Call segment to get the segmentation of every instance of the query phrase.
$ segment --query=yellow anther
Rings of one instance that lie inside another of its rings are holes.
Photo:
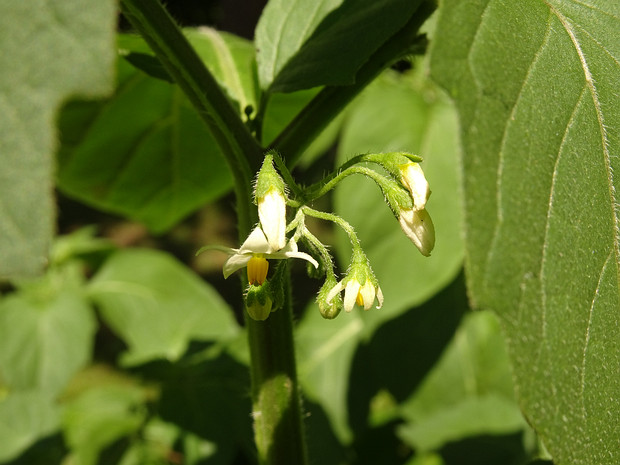
[[[265,282],[269,268],[269,264],[266,258],[261,254],[254,254],[247,264],[247,270],[248,280],[250,284],[254,284],[261,285]]]

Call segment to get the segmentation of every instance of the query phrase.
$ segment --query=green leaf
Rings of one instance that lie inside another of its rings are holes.
[[[274,92],[289,92],[325,85],[344,85],[354,83],[357,70],[375,51],[407,22],[419,5],[421,1],[393,0],[378,2],[371,0],[356,1],[326,0],[312,2],[273,0],[266,5],[256,29],[256,42],[259,80],[262,88]]]
[[[73,460],[81,465],[95,465],[102,450],[117,440],[132,433],[138,431],[145,419],[147,412],[144,404],[146,399],[145,391],[136,386],[128,384],[111,384],[93,388],[86,391],[66,405],[62,416],[63,430],[67,443],[71,449],[71,456]]]
[[[427,207],[435,225],[436,235],[436,246],[430,258],[422,256],[405,235],[384,200],[381,191],[371,180],[360,176],[348,178],[337,187],[335,194],[335,210],[355,227],[384,293],[385,301],[382,311],[365,313],[364,318],[369,328],[423,302],[452,280],[461,266],[463,252],[459,229],[461,220],[459,195],[457,187],[457,153],[456,119],[452,108],[438,91],[419,75],[403,76],[387,73],[364,92],[351,108],[343,132],[338,154],[340,162],[360,153],[374,153],[403,150],[424,157],[422,165],[432,191]],[[342,236],[336,245],[337,256],[343,269],[347,266],[350,254],[349,240]]]
[[[89,289],[92,298],[100,308],[102,317],[130,348],[123,359],[125,364],[143,363],[158,358],[176,360],[185,352],[191,340],[225,341],[236,335],[238,327],[229,308],[216,291],[185,267],[165,253],[152,250],[134,249],[119,251],[110,258],[91,281]]]
[[[0,400],[0,462],[5,463],[17,457],[30,446],[40,439],[54,432],[58,428],[60,421],[60,412],[49,394],[39,390],[28,390],[26,391],[12,392],[5,398]]]
[[[96,102],[75,102],[65,108],[60,119],[63,146],[59,153],[59,187],[65,194],[101,209],[125,215],[145,223],[153,232],[164,232],[198,207],[226,192],[231,187],[231,178],[220,152],[213,138],[179,89],[171,84],[151,78],[136,70],[122,59],[118,61],[119,84],[114,96],[104,101]]]
[[[418,450],[424,452],[438,449],[446,443],[478,435],[501,435],[523,430],[526,424],[515,401],[509,362],[505,342],[496,317],[490,312],[479,312],[468,315],[463,321],[453,340],[441,358],[416,392],[401,407],[402,414],[408,422],[399,429],[400,436]]]
[[[111,92],[113,53],[113,35],[116,21],[115,2],[110,0],[98,2],[94,5],[86,0],[69,0],[61,2],[47,2],[36,0],[27,2],[3,2],[0,6],[0,90],[0,162],[2,168],[0,178],[0,277],[19,277],[37,275],[43,270],[54,230],[53,168],[51,155],[55,147],[54,120],[57,109],[67,97],[74,95],[93,97]]]
[[[23,286],[20,291],[0,300],[0,380],[11,390],[39,389],[51,397],[60,393],[70,378],[90,360],[94,334],[96,327],[94,314],[81,292],[78,274],[80,270],[73,266],[60,269],[54,269],[41,279]]]
[[[529,422],[535,427],[556,462],[608,465],[618,463],[620,396],[620,312],[620,204],[618,200],[620,163],[620,110],[616,102],[620,91],[620,8],[617,1],[582,2],[553,0],[545,2],[457,1],[443,1],[432,57],[433,74],[456,100],[462,128],[467,254],[470,294],[475,306],[496,310],[506,330],[519,398]]]

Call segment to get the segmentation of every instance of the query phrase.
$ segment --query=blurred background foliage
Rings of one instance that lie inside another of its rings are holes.
[[[174,464],[202,465],[254,463],[246,337],[242,324],[241,288],[234,279],[225,281],[220,273],[225,256],[214,253],[193,256],[202,244],[237,245],[231,177],[213,139],[187,101],[139,38],[128,34],[128,24],[120,17],[115,89],[110,97],[72,100],[59,112],[57,163],[58,234],[45,276],[3,283],[0,304],[0,463],[17,465]],[[412,57],[385,71],[344,110],[306,150],[293,174],[307,185],[357,153],[403,150],[420,154],[433,192],[428,205],[437,230],[437,246],[431,258],[422,258],[399,229],[376,186],[363,179],[348,179],[323,203],[355,225],[386,298],[383,309],[341,315],[334,321],[322,320],[313,299],[320,282],[309,280],[298,263],[293,270],[298,368],[302,384],[311,463],[407,465],[550,464],[549,457],[517,405],[506,343],[495,313],[469,309],[463,269],[463,194],[459,187],[460,146],[456,111],[443,91],[430,81],[428,59]],[[188,38],[246,120],[259,108],[260,92],[252,36],[265,1],[170,1],[166,7],[186,29]],[[268,144],[318,90],[274,93],[263,115],[262,140]],[[331,247],[342,272],[351,253],[346,238],[324,223],[308,220],[308,227]],[[432,31],[434,17],[425,28]]]

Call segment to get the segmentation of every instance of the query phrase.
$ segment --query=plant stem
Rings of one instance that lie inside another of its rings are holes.
[[[359,70],[356,76],[356,82],[349,86],[327,86],[316,95],[309,103],[279,135],[272,143],[270,147],[287,156],[287,163],[290,167],[294,166],[305,149],[315,137],[317,137],[327,124],[382,71],[395,61],[407,54],[418,36],[419,28],[435,9],[435,4],[431,1],[424,1],[419,7],[405,26],[372,55],[369,59]]]
[[[266,321],[257,321],[247,318],[252,364],[251,368],[253,408],[255,438],[260,464],[279,465],[297,464],[304,465],[308,462],[302,418],[302,410],[300,396],[300,390],[297,379],[293,338],[292,308],[290,286],[290,275],[287,269],[284,281],[285,298],[283,308],[273,312]]]

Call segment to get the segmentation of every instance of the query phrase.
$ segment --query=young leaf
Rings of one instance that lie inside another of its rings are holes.
[[[77,271],[71,267],[64,269],[68,273],[50,272],[40,280],[1,300],[0,305],[0,378],[9,389],[18,391],[34,389],[40,390],[51,397],[58,395],[72,376],[90,360],[94,334],[96,327],[94,313],[81,293],[76,276]]]
[[[271,92],[289,92],[325,85],[344,85],[353,83],[358,69],[378,47],[393,35],[407,22],[421,2],[417,0],[393,0],[378,2],[371,0],[354,1],[324,0],[314,2],[275,0],[267,4],[256,29],[256,40],[259,80],[262,88]]]
[[[112,83],[114,34],[116,18],[115,2],[108,0],[93,3],[86,0],[69,0],[60,2],[31,1],[27,2],[3,2],[0,7],[0,104],[0,162],[2,166],[0,180],[0,277],[32,276],[41,272],[45,264],[54,229],[53,168],[51,156],[55,147],[54,120],[57,109],[67,97],[77,95],[96,97],[110,92]]]
[[[618,463],[620,396],[620,379],[616,371],[620,363],[620,204],[618,197],[620,186],[620,109],[617,102],[620,91],[620,5],[613,0],[595,2],[549,1],[544,2],[460,1],[443,1],[432,57],[432,73],[456,100],[462,126],[467,252],[470,294],[475,306],[496,310],[506,330],[519,399],[526,415],[557,462],[608,465]]]
[[[130,349],[123,360],[127,364],[137,364],[160,358],[176,361],[185,351],[191,340],[225,340],[235,335],[238,329],[231,312],[217,292],[168,255],[159,251],[132,249],[118,252],[109,259],[90,283],[90,294],[99,307],[103,318],[118,335],[125,340]]]

